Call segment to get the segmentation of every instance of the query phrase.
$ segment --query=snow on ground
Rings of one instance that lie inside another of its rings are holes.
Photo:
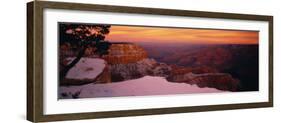
[[[74,67],[69,70],[66,76],[67,79],[95,79],[99,74],[103,72],[103,70],[105,67],[105,63],[106,63],[103,59],[95,58],[81,58],[80,60]],[[73,60],[75,59],[73,58],[69,58],[69,63]]]
[[[71,95],[73,95],[78,92],[79,98],[83,98],[104,97],[127,96],[135,96],[156,95],[180,94],[199,93],[221,92],[223,92],[223,91],[215,89],[216,88],[200,88],[196,85],[192,85],[183,83],[178,83],[168,82],[165,78],[161,77],[146,76],[141,78],[132,80],[128,80],[123,82],[112,83],[106,84],[90,84],[79,86],[60,87],[59,92],[60,90],[60,98],[72,98]]]

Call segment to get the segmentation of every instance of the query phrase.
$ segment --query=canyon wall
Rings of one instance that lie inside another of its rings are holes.
[[[195,84],[200,87],[210,87],[222,90],[232,91],[236,91],[240,85],[240,81],[234,77],[230,74],[221,72],[215,68],[211,66],[182,66],[174,64],[170,64],[157,61],[152,58],[148,58],[147,52],[141,47],[135,44],[129,43],[111,43],[108,50],[108,54],[101,57],[97,56],[94,56],[90,50],[84,57],[87,58],[92,59],[96,57],[100,57],[97,59],[103,59],[105,62],[105,66],[101,73],[91,79],[86,78],[78,79],[68,79],[66,84],[72,85],[73,83],[77,85],[87,83],[104,83],[119,82],[128,80],[137,79],[146,76],[157,76],[166,78],[170,82],[180,83]],[[86,70],[96,70],[97,66],[89,65],[83,66],[87,68]],[[92,71],[85,71],[85,75],[88,72]],[[85,64],[84,62],[79,64]],[[166,53],[167,58],[168,57]]]
[[[121,64],[136,63],[136,62],[144,59],[147,58],[147,52],[141,47],[137,45],[129,43],[112,43],[108,51],[108,54],[103,56],[103,60],[104,58],[107,62],[107,63],[111,65],[116,64]]]

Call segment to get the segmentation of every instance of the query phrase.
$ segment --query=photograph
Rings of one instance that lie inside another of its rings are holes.
[[[87,23],[80,23],[58,22],[58,29],[58,99],[65,99],[91,98],[104,97],[116,97],[164,95],[187,94],[212,93],[229,93],[255,91],[259,91],[259,31],[251,30],[236,30],[199,28],[177,27],[146,26],[140,25],[122,25]]]

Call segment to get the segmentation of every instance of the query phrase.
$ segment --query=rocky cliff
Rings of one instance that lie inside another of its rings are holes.
[[[170,74],[172,68],[168,65],[163,63],[159,63],[154,60],[155,59],[150,59],[146,58],[146,59],[141,60],[134,63],[122,64],[116,64],[110,65],[111,73],[111,78],[112,82],[115,82],[127,80],[140,78],[147,75],[154,76],[168,77]]]
[[[134,79],[140,78],[147,75],[154,76],[158,76],[165,77],[169,81],[174,82],[178,82],[190,84],[195,84],[201,87],[210,87],[222,90],[235,91],[239,88],[239,80],[235,79],[229,74],[225,73],[221,73],[216,69],[212,67],[203,66],[191,67],[183,67],[175,65],[171,65],[163,63],[158,62],[151,58],[147,58],[147,54],[145,50],[141,47],[137,45],[128,43],[115,43],[117,44],[112,44],[109,50],[109,54],[103,57],[108,63],[109,65],[111,81],[116,82]]]
[[[173,66],[172,69],[171,73],[166,79],[169,81],[173,82],[177,82],[191,84],[195,84],[199,86],[200,87],[210,87],[215,88],[220,90],[237,91],[240,85],[239,86],[240,81],[237,79],[236,79],[229,74],[227,73],[221,73],[217,70],[213,68],[205,66],[199,67],[185,67]]]
[[[215,88],[221,90],[233,91],[237,91],[237,90],[239,86],[239,80],[234,78],[229,74],[225,73],[209,73],[195,74],[191,72],[183,74],[169,75],[171,76],[167,77],[167,80],[173,82],[177,82],[191,84],[195,84],[199,86],[200,87],[210,87]]]
[[[91,76],[93,78],[89,79],[90,78],[68,79],[67,83],[70,84],[74,83],[77,84],[83,84],[82,81],[86,83],[91,83],[89,82],[98,83],[102,83],[119,82],[128,80],[137,79],[146,76],[153,76],[164,77],[170,82],[193,84],[199,85],[197,86],[202,87],[210,87],[215,88],[221,90],[236,91],[239,85],[239,80],[235,79],[229,74],[225,73],[221,73],[216,69],[212,67],[202,66],[180,66],[173,64],[168,64],[159,62],[151,58],[147,58],[147,52],[141,47],[135,44],[129,43],[112,43],[108,50],[108,54],[103,56],[104,64],[103,70],[95,77]],[[97,70],[97,66],[90,64],[87,66],[82,59],[80,64],[84,65],[85,69],[78,68],[84,71],[83,75],[87,73],[89,75],[95,70]],[[87,59],[93,59],[92,57]],[[78,69],[77,67],[72,69]],[[75,81],[75,82],[69,81],[70,80]],[[76,77],[81,77],[77,75]]]
[[[103,56],[103,57],[107,62],[107,63],[112,65],[117,64],[122,64],[135,63],[143,59],[147,58],[147,52],[141,47],[137,45],[130,43],[112,43],[108,51],[108,54]]]

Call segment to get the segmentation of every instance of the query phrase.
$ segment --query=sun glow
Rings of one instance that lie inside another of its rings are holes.
[[[179,43],[202,44],[258,44],[258,39],[259,32],[257,31],[248,31],[232,30],[198,29],[184,28],[154,27],[127,26],[111,26],[110,33],[106,36],[106,40],[112,41],[137,42],[150,42],[173,43]]]

